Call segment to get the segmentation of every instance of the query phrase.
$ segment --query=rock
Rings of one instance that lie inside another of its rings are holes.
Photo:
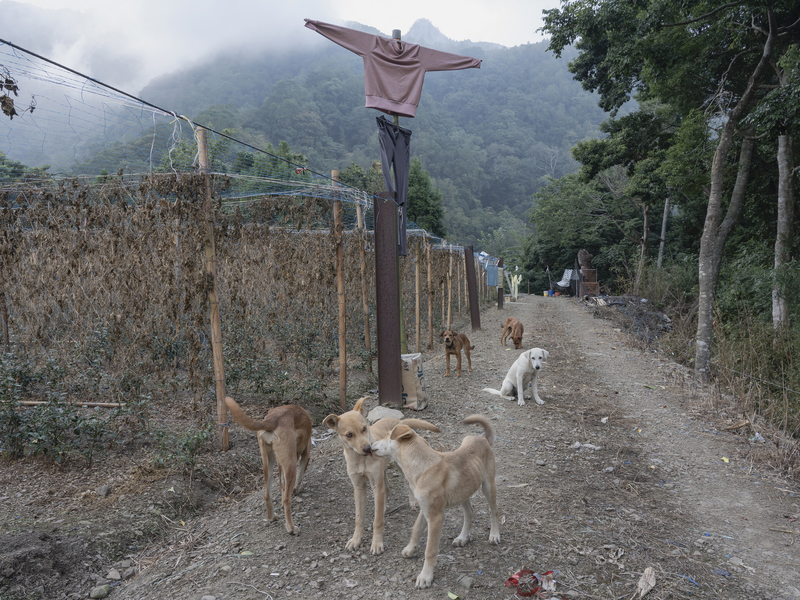
[[[468,589],[472,587],[474,583],[474,579],[470,577],[465,575],[460,578],[459,579],[457,583],[462,587]]]
[[[90,592],[89,597],[91,600],[106,598],[111,591],[111,587],[109,584],[105,584],[93,588]]]
[[[96,494],[101,497],[105,497],[109,495],[111,488],[109,485],[103,485],[96,489]]]
[[[128,579],[136,574],[136,568],[134,567],[129,567],[122,573],[122,577],[123,581]]]
[[[544,466],[546,465],[546,461],[540,459],[535,461],[535,464],[539,466]]]
[[[403,419],[404,415],[401,411],[383,406],[377,406],[368,413],[366,418],[371,424],[382,418],[390,418]]]
[[[203,596],[202,596],[201,600],[217,600],[216,597],[217,596],[209,595],[205,595]]]
[[[106,576],[106,580],[107,579],[114,581],[118,581],[122,578],[118,570],[112,567]]]

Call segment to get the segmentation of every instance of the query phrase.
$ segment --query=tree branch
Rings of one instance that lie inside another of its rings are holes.
[[[694,19],[689,20],[682,22],[675,23],[663,25],[660,27],[674,27],[686,25],[690,24],[706,19],[711,16],[727,8],[733,7],[740,6],[741,2],[732,2],[719,7],[712,11]]]

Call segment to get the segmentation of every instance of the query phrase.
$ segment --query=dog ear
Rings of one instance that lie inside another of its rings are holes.
[[[363,414],[363,407],[364,401],[368,398],[366,397],[361,397],[356,403],[353,408],[353,411],[358,412]]]
[[[544,357],[546,360],[549,356],[549,352],[547,350],[543,350]]]
[[[445,333],[445,331],[442,331],[439,335],[440,337],[444,337]]]
[[[409,427],[401,423],[394,427],[390,434],[390,439],[394,440],[409,439],[417,434]]]
[[[339,417],[333,414],[329,414],[323,421],[323,424],[327,426],[328,428],[338,432],[338,427]]]

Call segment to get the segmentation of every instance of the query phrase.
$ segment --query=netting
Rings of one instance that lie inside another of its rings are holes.
[[[324,403],[339,353],[334,202],[342,207],[348,368],[367,369],[375,357],[375,280],[372,197],[289,160],[209,130],[207,146],[212,213],[204,213],[206,175],[200,173],[196,124],[0,41],[0,63],[8,83],[3,96],[14,99],[14,114],[0,117],[0,164],[13,167],[0,172],[0,305],[5,353],[0,370],[3,403],[24,400],[120,401],[166,399],[182,404],[206,421],[213,421],[214,377],[209,330],[209,292],[216,283],[220,307],[226,384],[232,394],[255,394],[273,402]],[[418,312],[425,346],[432,328],[438,333],[449,320],[468,313],[463,249],[411,226],[408,257],[399,257],[406,336],[413,351]],[[216,277],[206,272],[205,236],[209,226],[213,229]],[[31,166],[58,165],[51,174],[22,167],[11,160]],[[363,326],[365,305],[370,328],[368,345]],[[420,295],[416,294],[416,267],[420,267]]]

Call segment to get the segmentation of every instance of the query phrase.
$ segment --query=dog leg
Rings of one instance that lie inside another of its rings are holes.
[[[499,518],[496,503],[496,488],[494,474],[494,468],[491,468],[491,472],[486,473],[482,482],[482,492],[489,505],[490,513],[490,527],[489,542],[495,544],[500,543],[499,522]]]
[[[446,351],[446,370],[445,377],[449,377],[450,375],[450,352]]]
[[[308,464],[310,459],[311,445],[310,438],[307,446],[303,449],[300,460],[297,470],[297,477],[295,485],[294,490],[298,490],[300,486]]]
[[[292,520],[291,509],[292,492],[295,486],[296,478],[296,466],[293,460],[288,463],[286,468],[282,470],[282,478],[285,480],[282,488],[282,503],[284,511],[285,520],[285,524],[287,532],[293,535],[297,535],[299,531],[294,525]]]
[[[352,472],[350,475],[354,490],[355,510],[355,530],[353,535],[346,545],[346,550],[355,550],[360,546],[364,528],[365,512],[367,489],[367,477]]]
[[[538,375],[534,374],[532,381],[533,396],[538,405],[542,405],[546,403],[539,397],[538,392],[537,379],[538,381]]]
[[[428,533],[423,568],[416,580],[416,588],[429,588],[433,580],[434,570],[437,562],[439,545],[443,521],[443,506],[432,515],[429,510],[427,517],[428,525]]]
[[[517,375],[517,400],[518,406],[525,406],[524,393],[524,375],[518,372]]]
[[[472,374],[471,359],[469,344],[465,347],[465,352],[468,362],[468,372]]]
[[[401,556],[408,558],[414,556],[416,550],[427,522],[421,509],[412,529],[412,534],[409,543],[405,546],[401,552]]]
[[[273,466],[275,462],[275,457],[269,445],[259,436],[258,441],[262,459],[262,464],[265,487],[264,495],[265,499],[268,520],[272,520],[276,518],[274,514],[273,508],[270,495],[270,491],[272,480]]]
[[[457,368],[456,366],[457,373],[457,377],[461,377],[462,363],[462,355],[460,349],[457,354]]]
[[[462,505],[462,509],[464,514],[464,521],[461,533],[458,537],[453,540],[452,545],[456,547],[463,547],[469,540],[469,534],[471,529],[473,514],[473,509],[472,509],[469,497]]]
[[[386,506],[387,490],[387,474],[385,470],[376,482],[371,482],[372,484],[374,499],[374,508],[373,531],[371,547],[370,551],[372,555],[379,555],[383,553],[384,549],[383,537],[384,529],[384,518]]]

